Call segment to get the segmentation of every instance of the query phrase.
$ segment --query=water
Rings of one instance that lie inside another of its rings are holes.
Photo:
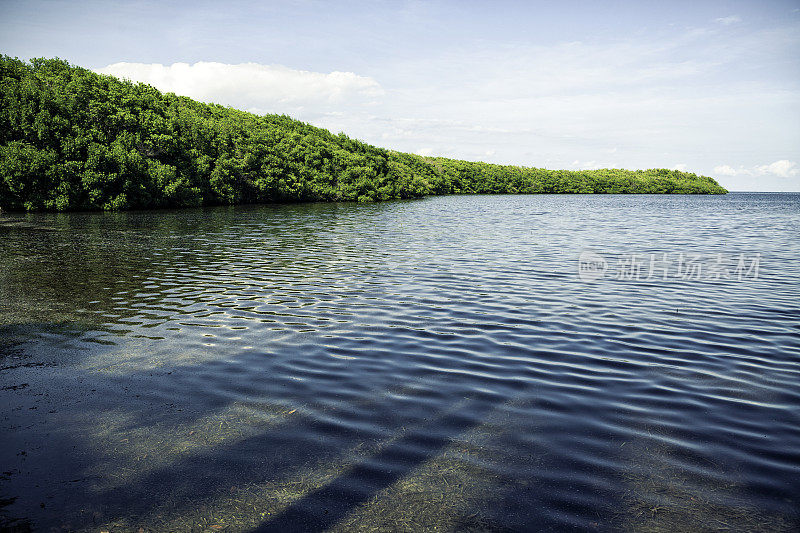
[[[732,194],[725,196],[461,196],[365,205],[251,206],[182,211],[48,215],[3,214],[0,220],[1,525],[18,528],[155,531],[430,530],[794,530],[800,518],[800,194]],[[590,250],[608,269],[579,275],[579,256]]]

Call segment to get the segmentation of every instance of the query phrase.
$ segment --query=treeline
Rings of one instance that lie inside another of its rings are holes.
[[[612,169],[588,171],[559,171],[424,157],[378,148],[281,115],[262,116],[160,92],[151,86],[100,75],[57,59],[35,59],[28,63],[4,55],[0,61],[0,208],[8,210],[80,210],[150,208],[269,202],[326,201],[372,201],[440,194],[492,193],[726,193],[712,178],[662,169],[635,171]]]

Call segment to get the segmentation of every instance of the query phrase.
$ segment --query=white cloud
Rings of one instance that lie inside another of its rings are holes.
[[[721,165],[720,166],[716,166],[713,170],[715,174],[720,175],[729,176],[733,176],[737,175],[737,170],[732,167],[728,165]]]
[[[415,151],[415,154],[422,156],[429,156],[431,155],[433,150],[430,148],[422,148]]]
[[[368,104],[385,92],[375,79],[350,72],[338,72],[322,73],[291,69],[280,65],[266,65],[255,63],[227,64],[214,62],[176,63],[170,65],[121,62],[98,69],[98,72],[149,84],[165,92],[171,92],[206,102],[218,103],[258,112],[301,112],[305,106],[312,106],[318,110],[333,105]]]
[[[800,169],[798,169],[796,163],[788,160],[780,160],[767,165],[763,165],[756,168],[756,171],[760,174],[772,174],[781,177],[792,177],[800,174]]]
[[[687,170],[687,165],[685,164],[677,164],[672,167],[672,171],[673,170],[681,171],[682,172]]]
[[[725,26],[731,25],[736,23],[741,22],[741,17],[734,15],[723,17],[715,19],[715,23],[716,22]]]
[[[593,161],[586,161],[582,162],[575,159],[571,164],[572,167],[577,170],[595,170],[604,167],[596,161],[592,160]]]
[[[787,160],[779,160],[769,164],[759,165],[751,167],[745,167],[741,166],[737,169],[727,165],[722,165],[714,167],[714,173],[718,175],[731,176],[761,176],[770,175],[785,178],[794,177],[800,175],[800,169],[795,162]]]

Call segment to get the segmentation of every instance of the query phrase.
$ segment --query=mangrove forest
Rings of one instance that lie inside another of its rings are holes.
[[[578,193],[686,193],[715,194],[728,192],[710,177],[668,169],[632,170],[610,169],[571,171],[492,164],[422,156],[381,148],[281,115],[259,115],[159,91],[151,86],[96,73],[59,59],[34,59],[29,62],[0,55],[0,209],[37,211],[112,210],[254,203],[317,201],[373,201],[453,194]]]

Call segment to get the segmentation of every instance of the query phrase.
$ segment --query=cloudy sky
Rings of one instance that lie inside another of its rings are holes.
[[[595,2],[418,1],[362,2],[301,0],[277,2],[192,2],[0,0],[0,52],[25,59],[56,56],[95,70],[152,84],[164,90],[259,113],[282,113],[384,147],[423,154],[551,168],[677,168],[713,176],[731,190],[800,191],[800,1],[617,1]]]

